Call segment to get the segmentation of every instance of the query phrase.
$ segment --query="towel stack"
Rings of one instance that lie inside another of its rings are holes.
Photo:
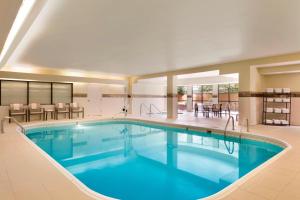
[[[282,88],[282,92],[285,93],[290,93],[291,92],[290,88]]]
[[[266,119],[266,124],[270,124],[281,125],[287,125],[290,123],[286,120],[282,120],[274,119]]]
[[[290,93],[291,91],[291,89],[289,88],[266,88],[266,93]]]
[[[281,124],[281,120],[275,119],[274,118],[273,123],[276,125],[280,125]]]
[[[290,101],[290,99],[288,98],[267,98],[266,102],[267,100],[267,102],[271,102],[282,103],[280,102],[289,103]]]
[[[266,123],[269,124],[273,124],[273,120],[267,119],[266,118]]]
[[[282,102],[287,103],[291,102],[290,101],[290,99],[288,98],[284,98],[283,97]]]
[[[263,97],[263,110],[264,116],[263,116],[265,125],[266,124],[273,125],[289,125],[290,123],[290,119],[291,109],[290,111],[291,103],[291,89],[289,88],[266,88]],[[266,114],[271,114],[269,115]],[[287,119],[285,120],[282,119]]]
[[[278,103],[282,102],[282,98],[275,98],[275,102],[279,102]]]
[[[274,92],[277,93],[282,93],[283,91],[283,89],[281,88],[274,88]]]
[[[274,108],[274,113],[282,113],[282,109],[280,108]]]
[[[289,109],[287,108],[283,108],[281,109],[282,113],[288,114],[289,113]]]

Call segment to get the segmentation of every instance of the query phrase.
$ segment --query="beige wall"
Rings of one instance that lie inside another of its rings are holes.
[[[99,93],[103,94],[101,100],[98,105],[101,111],[101,115],[108,116],[114,115],[120,113],[122,108],[123,108],[125,99],[125,85],[107,84],[100,84],[98,83]],[[86,108],[89,106],[88,99],[89,99],[88,88],[90,84],[96,84],[94,83],[74,83],[74,94],[86,94],[87,96],[78,97],[74,97],[72,101],[77,102],[82,106]],[[87,111],[90,109],[86,109],[86,113],[87,117],[90,113]]]
[[[291,88],[291,91],[296,92],[300,92],[300,73],[288,73],[290,74],[285,74],[267,75],[263,76],[263,77],[265,84],[265,88],[271,87],[269,88],[275,88],[277,87],[282,88],[286,87],[287,88]]]

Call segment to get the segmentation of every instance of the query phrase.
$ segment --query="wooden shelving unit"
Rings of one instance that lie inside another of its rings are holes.
[[[263,93],[263,111],[262,124],[267,125],[286,126],[290,126],[291,122],[291,112],[292,106],[291,108],[292,97],[291,93],[270,93],[267,92]],[[267,123],[267,120],[282,120],[282,119],[286,120],[288,122],[287,124],[283,124]],[[282,108],[288,109],[289,112],[287,113],[279,113],[274,111],[276,107],[277,108],[283,109]],[[273,108],[273,112],[267,112],[267,108]],[[289,99],[289,102],[284,102],[283,103],[283,99]],[[276,99],[281,99],[282,101],[282,102],[278,102],[274,100]],[[270,99],[268,98],[273,99],[273,101],[267,100]]]

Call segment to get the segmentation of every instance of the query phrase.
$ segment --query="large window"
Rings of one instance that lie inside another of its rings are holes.
[[[35,82],[29,82],[29,103],[35,103],[37,102],[41,104],[51,104],[51,83]]]
[[[239,99],[238,98],[238,94],[239,90],[238,83],[233,83],[231,84],[221,84],[218,86],[219,90],[219,92],[218,99],[219,103],[225,104],[229,104],[232,111],[238,111],[238,103]]]
[[[46,82],[24,81],[18,81],[0,80],[1,105],[7,105],[15,103],[20,103],[25,105],[31,103],[38,103],[47,105],[54,104],[59,102],[66,103],[71,103],[73,94],[73,84],[69,83],[56,83]]]
[[[53,83],[53,104],[58,103],[70,103],[72,100],[72,86],[71,84]]]
[[[12,103],[28,104],[27,103],[27,82],[15,81],[1,81],[1,105],[8,105]]]
[[[201,85],[199,86],[193,86],[193,101],[199,103],[211,102],[213,97],[213,85]]]
[[[187,98],[187,87],[183,86],[178,86],[177,88],[178,104],[178,109],[181,110],[186,110]]]
[[[218,95],[214,94],[213,90],[214,86],[213,85],[209,85],[193,86],[193,102],[198,102],[196,103],[202,104],[206,102],[211,102],[214,97],[214,95],[219,97],[218,98],[218,102],[221,104],[225,104],[223,105],[229,104],[232,111],[238,111],[238,107],[239,103],[238,104],[239,99],[238,98],[239,88],[239,84],[237,83],[233,83],[229,84],[220,84],[215,86],[218,86]]]
[[[239,84],[237,83],[233,83],[235,84],[230,84],[229,92],[230,100],[231,109],[234,111],[238,111],[239,109]]]
[[[229,84],[219,84],[218,86],[219,94],[218,92],[218,97],[219,99],[218,98],[219,103],[226,102],[230,102],[229,90],[230,86]]]
[[[203,101],[204,102],[211,102],[213,97],[213,85],[202,85]]]
[[[203,103],[202,87],[203,86],[193,86],[193,101],[199,103]]]

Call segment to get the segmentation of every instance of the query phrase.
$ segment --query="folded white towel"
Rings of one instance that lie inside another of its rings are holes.
[[[289,113],[289,109],[287,108],[282,108],[282,113]]]
[[[273,102],[275,100],[272,98],[267,98],[267,102]]]
[[[274,119],[273,122],[273,123],[279,125],[277,124],[281,124],[281,120]]]
[[[266,88],[266,92],[269,93],[273,93],[274,92],[274,88]]]
[[[282,88],[274,88],[275,93],[282,93],[283,89],[282,91]]]
[[[289,98],[283,98],[282,101],[283,102],[287,103],[291,101],[290,100]]]
[[[275,98],[275,102],[282,102],[282,98]]]
[[[273,108],[268,108],[267,107],[266,112],[272,113],[274,111]]]
[[[290,88],[283,88],[282,91],[283,89],[283,93],[290,93],[291,92]]]
[[[280,108],[274,108],[274,112],[277,113],[281,113],[282,111],[282,109]]]
[[[267,119],[266,120],[266,124],[273,124],[273,120]]]
[[[281,124],[286,125],[288,125],[290,123],[286,120],[281,120]]]

